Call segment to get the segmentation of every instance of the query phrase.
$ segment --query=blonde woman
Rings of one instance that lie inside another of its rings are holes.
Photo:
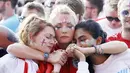
[[[46,54],[51,52],[52,48],[55,43],[55,31],[52,25],[48,23],[43,19],[38,17],[35,15],[30,15],[30,16],[26,18],[23,22],[20,27],[19,34],[19,41],[20,41],[19,43],[27,46],[31,48],[32,49],[38,50],[42,52],[45,52]],[[1,58],[0,59],[0,73],[52,73],[53,67],[50,63],[46,62],[42,62],[38,60],[31,59],[21,58],[16,57],[10,54],[8,54],[6,55]],[[32,53],[34,54],[33,51]],[[55,67],[54,69],[56,69]],[[20,52],[20,49],[19,50]]]

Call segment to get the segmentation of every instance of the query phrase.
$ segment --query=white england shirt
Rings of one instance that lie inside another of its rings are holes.
[[[25,61],[28,63],[28,73],[36,73],[36,72],[38,69],[38,65],[32,60],[25,59],[25,60],[20,59],[10,54],[8,54],[0,58],[0,73],[24,73]]]

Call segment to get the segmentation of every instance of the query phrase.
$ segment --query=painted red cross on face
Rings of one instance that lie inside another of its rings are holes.
[[[60,19],[61,23],[65,23],[70,21],[69,18],[69,14],[64,14],[60,15],[59,21]]]

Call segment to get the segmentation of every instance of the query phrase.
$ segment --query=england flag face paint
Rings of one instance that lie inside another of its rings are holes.
[[[90,47],[96,44],[95,42],[97,41],[94,39],[90,39],[92,40],[86,40],[81,42],[82,47]]]

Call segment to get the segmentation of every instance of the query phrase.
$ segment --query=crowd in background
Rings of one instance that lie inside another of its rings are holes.
[[[12,43],[3,47],[7,43],[4,41],[0,41],[5,44],[0,44],[0,73],[130,73],[130,49],[129,51],[130,45],[130,0],[0,0],[0,34],[6,30],[9,34],[7,35],[8,41],[11,41]]]

